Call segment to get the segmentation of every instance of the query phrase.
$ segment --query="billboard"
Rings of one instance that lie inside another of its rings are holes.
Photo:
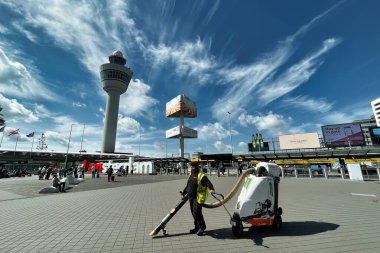
[[[361,125],[356,123],[348,123],[346,124],[330,125],[322,126],[322,131],[324,139],[325,145],[327,147],[340,147],[357,146],[361,146],[365,145],[364,135],[362,134]]]
[[[316,148],[320,148],[320,144],[318,135],[315,131],[315,133],[307,133],[299,134],[283,135],[279,136],[280,149],[297,149]]]
[[[180,130],[180,126],[176,126],[178,127],[175,127],[166,131],[166,138],[180,138],[181,136],[185,138],[197,138],[197,131],[188,127],[184,126],[183,127],[181,132]]]
[[[197,131],[188,127],[184,126],[183,125],[182,132],[182,136],[185,138],[197,138]]]
[[[380,145],[380,127],[371,127],[373,128],[369,128],[370,135],[372,142],[373,145]]]
[[[197,115],[197,109],[195,103],[188,98],[184,95],[179,95],[166,103],[166,117],[179,117],[182,113],[184,117],[191,118],[195,118]]]
[[[251,152],[269,151],[269,144],[268,142],[264,142],[261,134],[257,134],[252,135],[252,143],[248,143],[248,151]]]
[[[180,134],[180,127],[178,126],[173,128],[172,128],[166,131],[166,138],[178,138]]]

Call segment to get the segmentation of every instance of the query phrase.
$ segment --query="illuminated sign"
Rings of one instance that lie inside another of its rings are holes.
[[[197,109],[195,103],[188,98],[184,95],[180,95],[167,102],[166,105],[166,117],[180,117],[181,113],[184,117],[190,118],[194,118],[197,117]]]
[[[330,125],[322,126],[322,131],[324,139],[325,145],[327,147],[338,147],[357,146],[361,146],[365,145],[365,141],[362,132],[360,124],[352,123],[348,123],[346,124]]]

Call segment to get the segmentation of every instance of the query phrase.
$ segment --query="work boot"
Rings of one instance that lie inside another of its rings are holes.
[[[196,234],[197,233],[199,229],[197,228],[193,228],[195,229],[191,229],[190,232],[189,230],[190,234]]]
[[[205,230],[201,229],[199,229],[197,233],[198,236],[202,236],[205,235]]]

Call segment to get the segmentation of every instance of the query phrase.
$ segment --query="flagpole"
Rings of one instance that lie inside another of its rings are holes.
[[[14,155],[15,157],[15,151],[16,153],[17,146],[19,135],[19,133],[17,133],[17,137],[15,146]]]
[[[34,137],[35,139],[34,135],[35,137],[35,132],[33,132],[33,138],[32,143],[30,157],[31,155],[34,143]]]

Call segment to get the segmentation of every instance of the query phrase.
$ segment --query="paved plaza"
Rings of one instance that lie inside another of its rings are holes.
[[[117,177],[117,182],[108,183],[105,175],[98,179],[93,179],[86,175],[85,181],[69,189],[66,193],[38,194],[39,190],[51,184],[50,180],[37,180],[36,176],[24,178],[0,179],[0,252],[380,252],[380,181],[356,182],[342,179],[306,178],[286,178],[281,180],[279,201],[283,211],[283,228],[277,232],[269,228],[250,229],[246,226],[243,238],[236,239],[232,234],[227,212],[222,207],[215,209],[204,209],[204,214],[207,225],[207,235],[199,237],[187,232],[194,226],[187,203],[168,224],[166,228],[169,235],[165,237],[160,233],[154,239],[148,234],[180,200],[179,191],[183,189],[186,183],[186,176],[170,175],[136,175],[125,177]],[[237,177],[222,177],[210,176],[217,192],[227,194],[236,181]],[[232,212],[237,199],[237,195],[225,207]],[[207,202],[214,202],[211,196]]]

